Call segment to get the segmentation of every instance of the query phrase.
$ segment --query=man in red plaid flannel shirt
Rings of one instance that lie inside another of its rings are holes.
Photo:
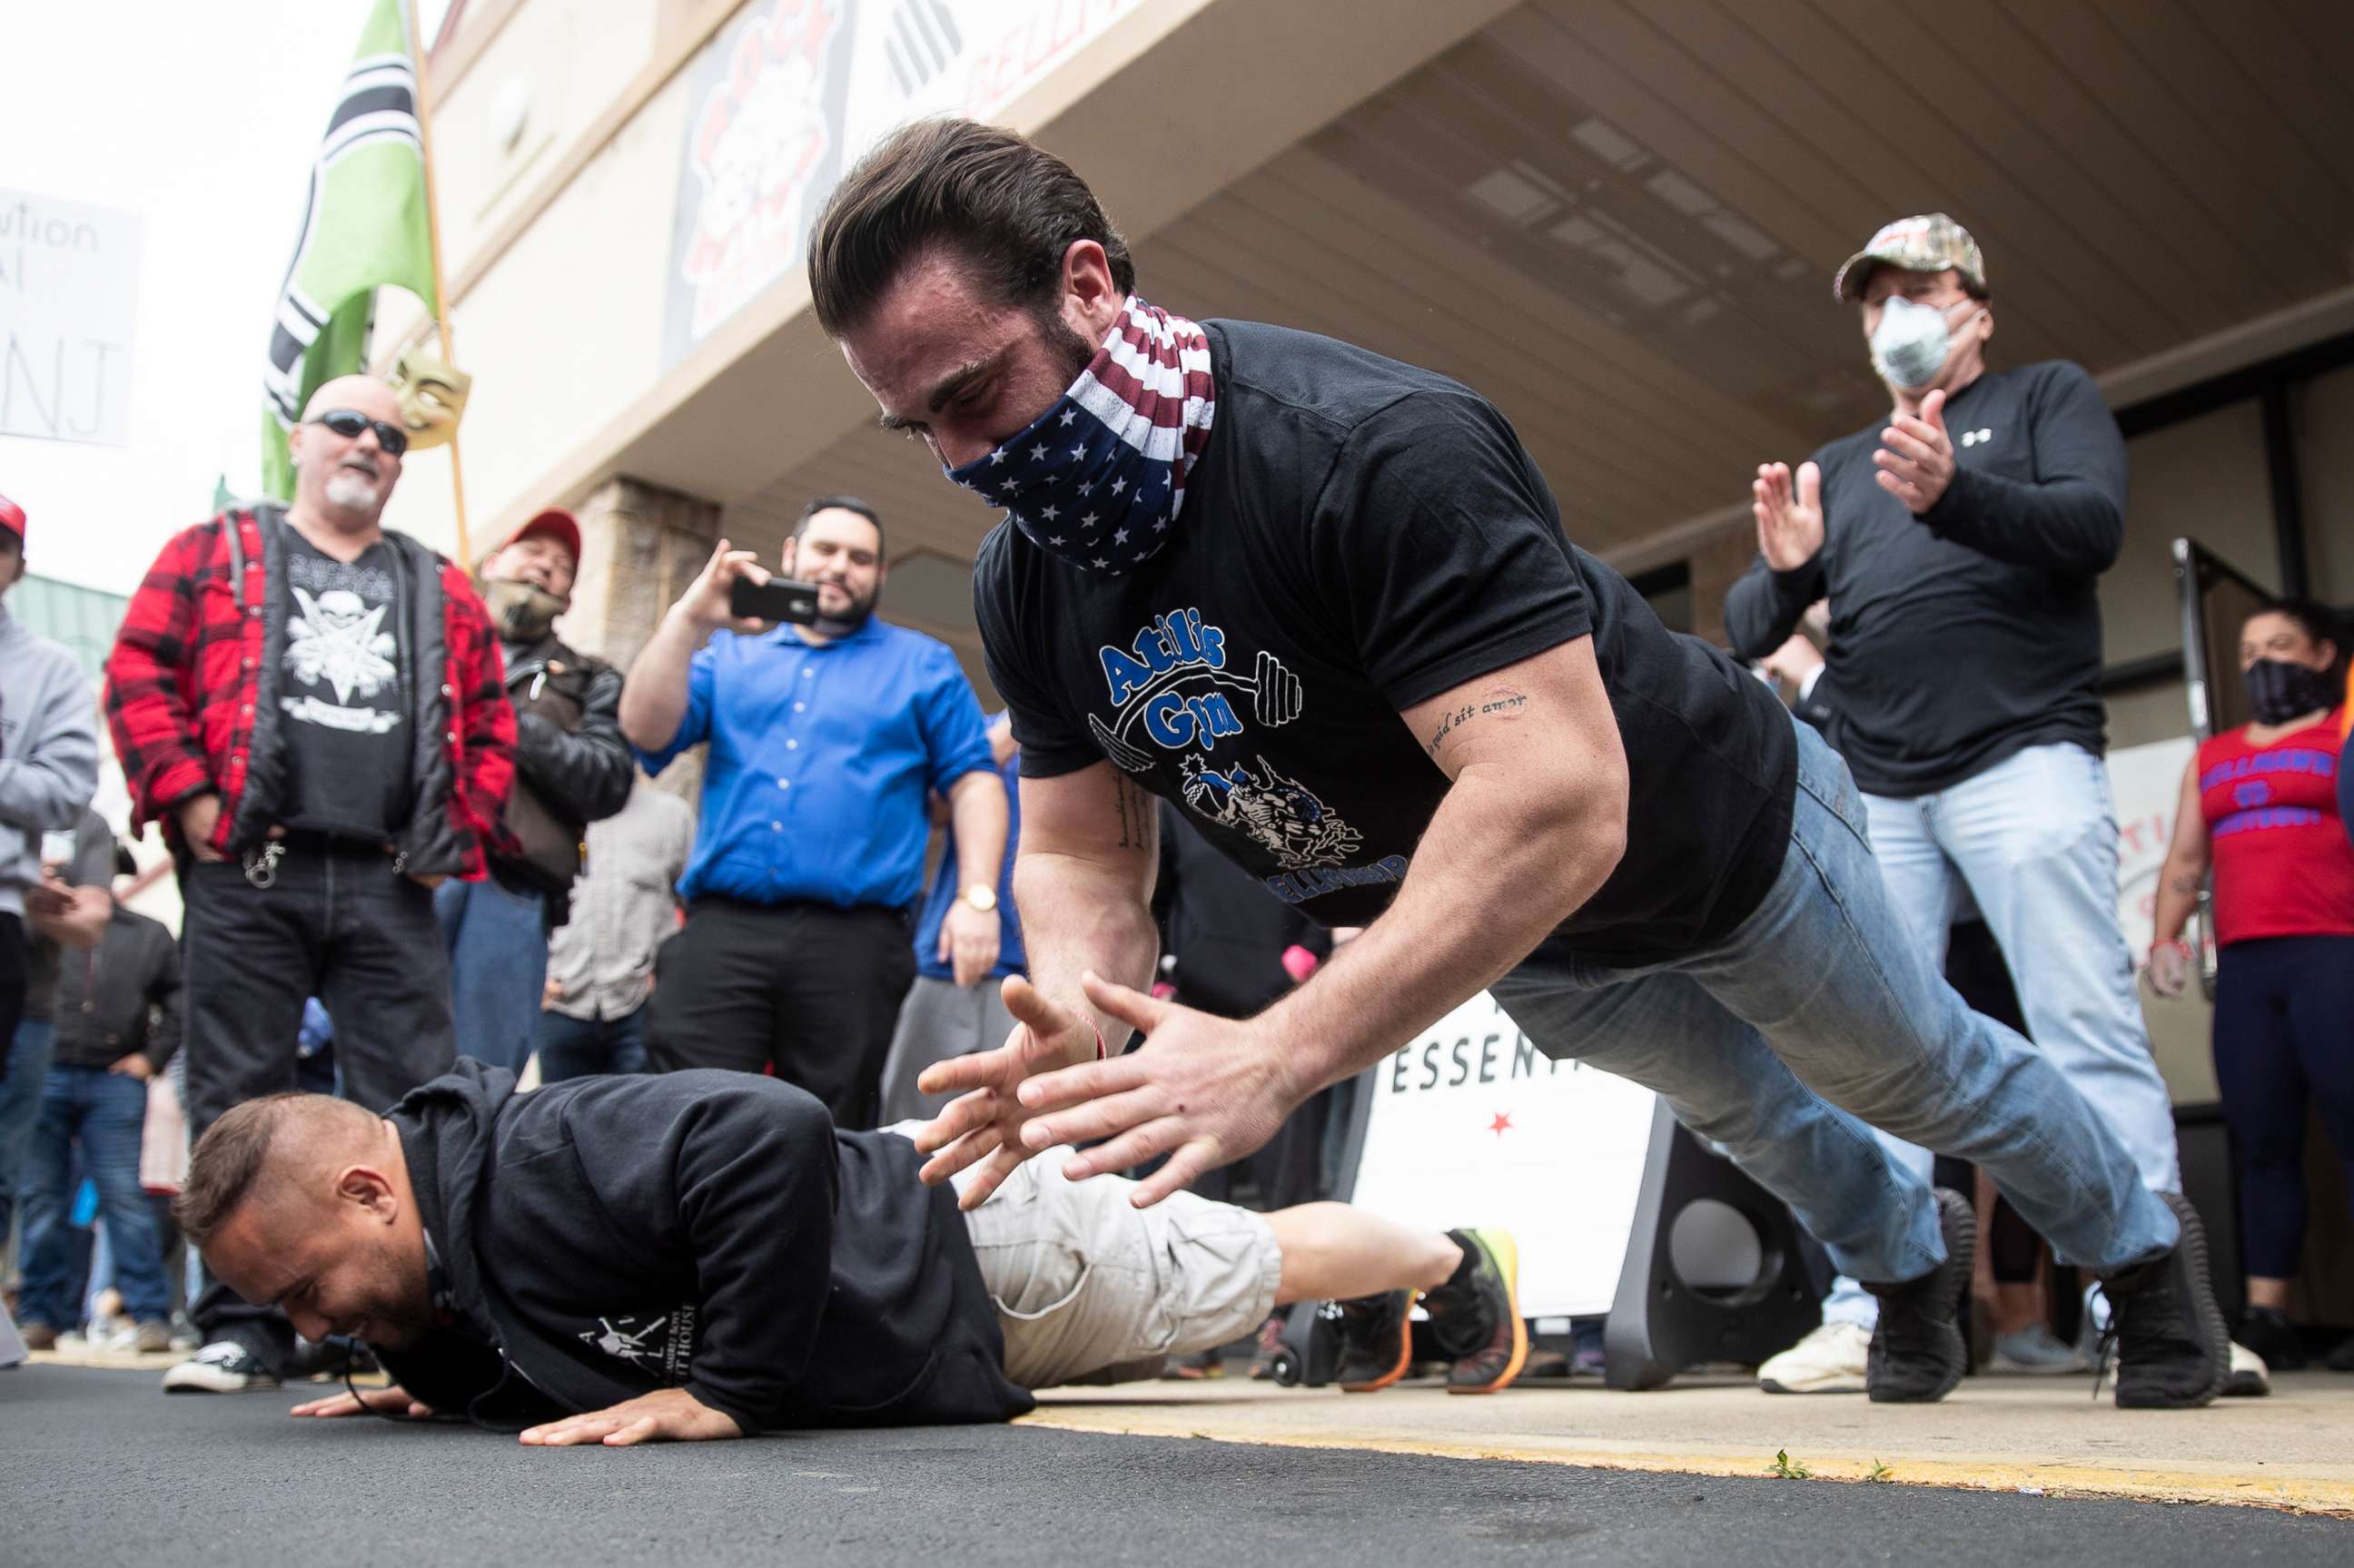
[[[186,1060],[192,1134],[242,1101],[296,1086],[296,1045],[305,998],[318,995],[334,1019],[343,1094],[376,1112],[450,1067],[456,1054],[448,961],[434,919],[431,889],[449,877],[481,879],[513,777],[515,730],[493,630],[464,571],[379,522],[408,446],[396,398],[382,383],[354,376],[322,386],[290,437],[297,480],[292,505],[240,507],[184,531],[165,546],[132,602],[109,663],[105,706],[140,821],[161,820],[178,856],[185,905]],[[213,1283],[194,1309],[207,1345],[165,1376],[167,1390],[221,1392],[271,1386],[295,1366],[296,1338],[283,1315]]]

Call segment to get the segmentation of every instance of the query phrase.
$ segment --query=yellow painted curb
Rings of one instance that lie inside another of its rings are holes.
[[[1905,1458],[1885,1466],[1879,1477],[1883,1482],[2044,1496],[2252,1506],[2329,1517],[2354,1518],[2354,1483],[2308,1477],[2258,1478],[2192,1471],[1990,1460],[1949,1461]],[[1518,1461],[1636,1472],[1692,1474],[1728,1478],[1770,1478],[1770,1460],[1713,1453],[1634,1452],[1446,1439],[1394,1439],[1328,1427],[1270,1433],[1226,1427],[1198,1418],[1207,1412],[1186,1412],[1191,1419],[1140,1424],[1047,1404],[1019,1419],[1019,1424],[1110,1435],[1195,1438],[1267,1446],[1356,1450],[1462,1459]],[[1797,1456],[1816,1480],[1865,1482],[1880,1463],[1876,1458]]]

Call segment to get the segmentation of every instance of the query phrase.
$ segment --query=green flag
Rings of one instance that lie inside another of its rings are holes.
[[[213,514],[217,516],[237,506],[238,498],[227,484],[225,473],[217,477],[212,502]]]
[[[407,289],[436,313],[422,148],[416,102],[416,70],[408,51],[400,0],[376,0],[312,171],[302,233],[276,307],[266,366],[262,471],[264,493],[291,500],[294,485],[286,437],[313,390],[325,380],[362,369],[374,290],[392,284]]]

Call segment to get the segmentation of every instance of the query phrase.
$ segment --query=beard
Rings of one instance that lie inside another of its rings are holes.
[[[846,589],[842,590],[849,601],[847,608],[838,615],[822,611],[812,629],[828,637],[839,637],[858,630],[873,614],[879,599],[879,587],[863,596],[850,595]],[[823,604],[823,591],[822,588],[820,603]]]
[[[379,505],[381,482],[350,470],[340,469],[328,476],[323,488],[325,500],[335,506],[360,511],[373,511]]]
[[[1081,373],[1096,355],[1097,347],[1070,327],[1056,310],[1042,307],[1035,315],[1042,340],[1049,353],[1060,361],[1066,386],[1076,381]]]

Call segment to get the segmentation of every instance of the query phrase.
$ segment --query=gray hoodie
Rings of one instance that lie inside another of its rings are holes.
[[[97,712],[94,694],[70,652],[61,645],[30,632],[0,606],[0,913],[23,915],[23,889],[39,881],[41,834],[74,828],[96,789],[98,760]]]

